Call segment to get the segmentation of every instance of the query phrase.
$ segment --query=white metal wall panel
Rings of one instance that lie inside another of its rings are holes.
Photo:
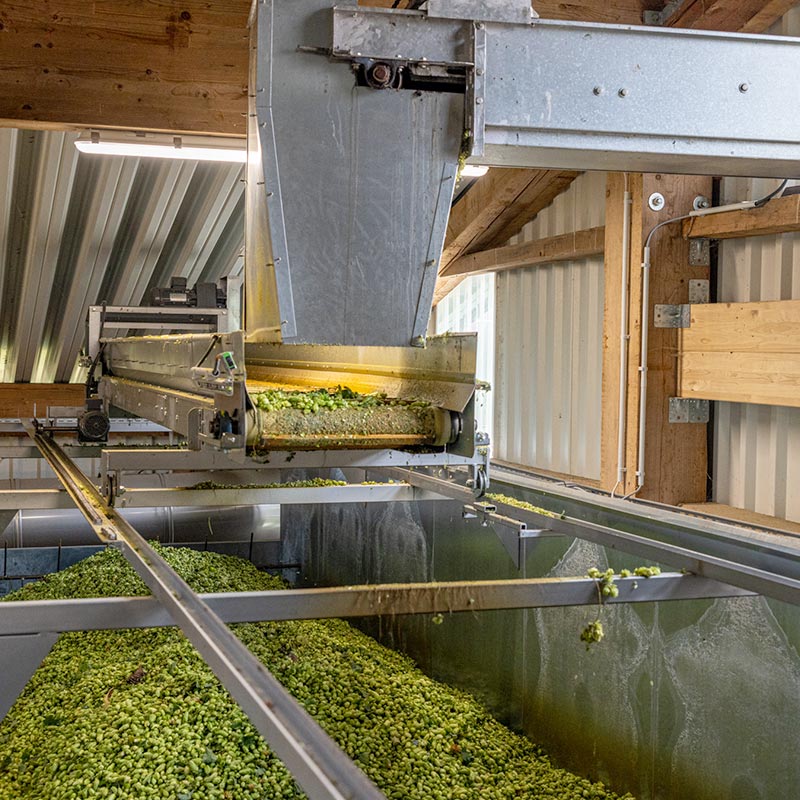
[[[800,522],[800,428],[800,409],[746,404],[716,403],[715,408],[715,435],[713,497],[716,502]],[[800,233],[722,241],[720,245],[718,302],[743,302],[800,299]],[[723,202],[759,198],[776,187],[775,180],[726,179],[723,183]],[[789,11],[769,32],[774,34],[800,36],[800,6]]]
[[[495,379],[496,391],[493,453],[497,459],[586,478],[600,478],[600,430],[602,367],[603,271],[602,256],[497,273]],[[606,173],[584,173],[510,243],[520,243],[604,224]]]
[[[494,274],[469,276],[437,305],[435,317],[435,333],[440,334],[448,332],[476,332],[478,336],[477,368],[476,377],[491,384],[494,379],[495,299]],[[478,392],[476,398],[476,422],[479,430],[492,434],[493,406],[494,389],[488,392],[482,391]]]
[[[235,268],[243,245],[243,196],[242,169],[240,165],[80,155],[74,147],[75,132],[5,130],[0,130],[0,381],[50,382],[82,379],[76,363],[82,340],[87,305],[105,301],[114,304],[141,304],[153,285],[166,285],[173,275],[214,282]]]

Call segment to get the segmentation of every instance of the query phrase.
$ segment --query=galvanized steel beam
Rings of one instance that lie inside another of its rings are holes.
[[[525,24],[467,18],[442,19],[430,13],[337,6],[333,11],[332,57],[360,64],[382,63],[417,75],[436,75],[437,68],[465,74],[467,128],[471,135],[472,156],[477,163],[502,166],[753,176],[800,177],[800,109],[795,77],[800,71],[800,40],[795,38],[535,19]]]
[[[205,594],[198,597],[225,623],[364,617],[404,614],[421,614],[474,612],[488,610],[598,605],[598,581],[584,577],[402,584],[299,589],[277,591]],[[3,603],[0,618],[0,636],[32,633],[173,626],[175,622],[168,611],[154,597],[119,597],[73,600],[9,601]],[[751,592],[699,576],[671,573],[647,578],[616,578],[619,597],[603,599],[608,604],[650,602],[723,597],[749,596]]]
[[[491,500],[498,513],[525,523],[527,527],[568,535],[684,570],[793,604],[800,604],[800,539],[702,519],[664,507],[612,498],[584,490],[568,488],[555,483],[527,477],[522,485],[534,495],[529,502],[549,511],[552,516]],[[394,470],[393,474],[414,485],[466,503],[474,503],[471,490],[445,480],[410,470]]]

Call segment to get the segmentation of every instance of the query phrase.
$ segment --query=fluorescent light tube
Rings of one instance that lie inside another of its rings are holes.
[[[80,152],[89,154],[210,161],[237,163],[245,163],[247,159],[247,151],[243,139],[202,136],[186,136],[118,131],[93,131],[82,134],[75,142],[75,146]]]
[[[465,164],[461,172],[461,177],[480,177],[484,175],[488,172],[489,166]]]

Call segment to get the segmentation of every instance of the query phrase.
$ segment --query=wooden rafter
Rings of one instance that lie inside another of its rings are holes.
[[[666,21],[667,26],[708,30],[716,30],[760,33],[766,30],[789,10],[797,5],[797,0],[684,0]]]
[[[443,272],[443,276],[472,275],[500,271],[567,260],[574,260],[602,254],[604,250],[605,228],[602,226],[539,239],[519,244],[484,250],[457,258]]]
[[[463,255],[503,245],[570,185],[578,173],[569,171],[516,169],[494,169],[480,179],[455,203],[451,212],[444,249],[439,268],[440,274],[433,301],[437,303],[464,279],[465,275],[446,276],[442,274],[454,260]]]

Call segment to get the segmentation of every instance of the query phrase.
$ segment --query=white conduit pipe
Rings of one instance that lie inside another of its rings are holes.
[[[626,468],[627,385],[628,343],[630,338],[629,329],[629,283],[630,261],[631,216],[632,194],[627,189],[624,193],[623,206],[622,270],[620,341],[618,436],[617,479],[617,486],[624,485]]]
[[[664,226],[687,219],[715,214],[727,211],[754,208],[763,206],[770,200],[781,195],[789,181],[785,179],[776,190],[760,200],[739,202],[722,206],[694,210],[685,215],[666,220],[653,227],[646,239],[643,253],[642,270],[641,349],[639,370],[640,374],[640,407],[638,433],[638,445],[636,479],[637,485],[634,491],[624,497],[628,498],[633,497],[643,488],[645,477],[645,451],[647,370],[649,331],[649,286],[650,260],[650,244],[655,233]]]
[[[650,231],[645,242],[642,265],[642,293],[641,316],[640,362],[639,366],[640,380],[637,468],[636,473],[636,488],[625,497],[633,497],[643,488],[645,477],[645,444],[648,360],[649,328],[649,296],[651,253],[650,245],[654,235],[661,227],[687,219],[691,216],[687,214],[661,222]]]

